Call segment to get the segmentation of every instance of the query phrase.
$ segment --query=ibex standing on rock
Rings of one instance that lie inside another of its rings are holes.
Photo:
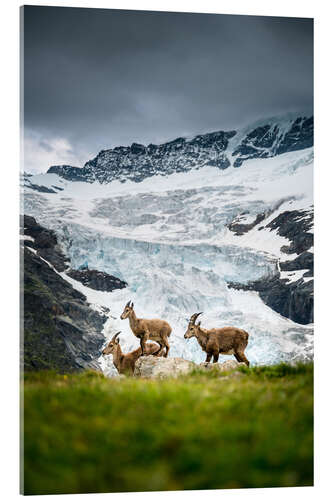
[[[245,348],[247,347],[249,334],[244,330],[234,327],[227,327],[207,330],[201,327],[201,322],[195,323],[196,319],[201,313],[196,313],[191,316],[184,338],[188,339],[195,336],[203,351],[207,353],[206,362],[209,363],[212,357],[214,363],[218,362],[219,354],[223,354],[228,355],[233,354],[238,362],[245,362],[249,367],[249,362],[244,353]]]
[[[140,344],[142,349],[143,355],[147,355],[146,346],[147,339],[156,341],[161,347],[155,355],[159,355],[162,350],[165,347],[164,357],[168,357],[169,347],[168,337],[170,336],[172,330],[170,326],[166,321],[158,319],[147,319],[137,318],[134,309],[134,304],[129,301],[125,306],[124,310],[120,317],[122,320],[129,318],[130,327],[135,336],[140,339]]]
[[[129,353],[125,354],[122,351],[119,342],[118,335],[122,332],[117,332],[112,338],[108,345],[103,349],[102,354],[105,355],[112,354],[113,358],[113,362],[119,374],[133,375],[136,362],[142,354],[142,349],[141,347]],[[158,345],[155,343],[148,343],[146,346],[146,352],[151,355],[156,354],[160,350]]]

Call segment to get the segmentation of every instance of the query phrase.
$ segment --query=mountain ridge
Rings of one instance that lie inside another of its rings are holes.
[[[94,158],[86,162],[83,168],[75,167],[68,165],[55,165],[50,167],[47,172],[56,174],[66,180],[105,184],[117,180],[121,182],[131,181],[140,182],[147,178],[156,175],[166,176],[176,172],[185,172],[207,166],[212,166],[223,170],[232,167],[241,167],[247,160],[257,158],[266,158],[289,152],[307,148],[313,146],[313,116],[301,115],[291,118],[289,114],[285,119],[273,118],[255,122],[252,127],[248,126],[241,130],[217,131],[197,135],[191,138],[180,137],[159,145],[151,144],[147,146],[137,143],[133,143],[129,146],[117,146],[112,149],[101,150]]]

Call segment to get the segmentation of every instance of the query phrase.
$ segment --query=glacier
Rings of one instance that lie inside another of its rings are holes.
[[[110,309],[109,318],[104,327],[106,342],[115,331],[121,331],[120,342],[125,352],[135,349],[139,343],[130,330],[128,322],[119,319],[126,301],[133,300],[138,317],[167,319],[173,329],[170,339],[170,357],[180,356],[198,362],[204,361],[205,356],[195,339],[187,341],[183,338],[188,319],[195,312],[203,311],[202,323],[205,328],[231,325],[246,329],[250,336],[246,355],[252,364],[267,364],[283,361],[309,360],[313,358],[313,324],[301,325],[281,316],[263,303],[257,292],[228,289],[228,282],[244,283],[279,273],[279,263],[297,256],[281,252],[281,247],[290,243],[276,231],[256,226],[239,237],[227,227],[236,218],[249,224],[262,212],[268,213],[265,224],[285,210],[312,210],[313,148],[284,153],[274,157],[249,159],[239,168],[219,169],[210,165],[197,170],[147,178],[139,183],[114,181],[108,184],[76,182],[64,179],[53,173],[36,175],[29,178],[32,184],[56,189],[57,193],[37,192],[26,185],[23,199],[24,213],[34,216],[39,223],[56,231],[58,238],[74,269],[84,265],[112,274],[127,282],[129,287],[109,293],[94,291],[73,280],[63,273],[63,277],[85,294],[94,308],[105,306]],[[116,372],[110,358],[101,358],[100,363],[105,374],[112,375]]]

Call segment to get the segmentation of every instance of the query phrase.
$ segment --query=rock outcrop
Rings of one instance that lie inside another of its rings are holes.
[[[209,370],[207,371],[216,370],[220,372],[226,372],[230,371],[235,370],[242,366],[246,367],[247,365],[243,362],[238,362],[235,360],[231,359],[221,363],[205,363],[207,362],[200,363],[199,367],[204,370]]]
[[[242,222],[242,218],[247,215],[246,213],[242,213],[234,219],[231,223],[227,225],[228,229],[233,232],[238,236],[244,235],[246,233],[252,229],[261,222],[267,217],[267,213],[261,213],[257,214],[254,220],[250,223],[246,223]]]
[[[44,227],[37,223],[34,217],[23,215],[21,222],[22,234],[24,245],[33,249],[41,257],[54,266],[55,269],[60,272],[64,271],[69,265],[69,260],[60,247],[55,232]]]
[[[265,158],[288,152],[307,148],[313,146],[313,117],[308,118],[304,117],[297,117],[292,123],[287,131],[282,131],[278,124],[270,123],[260,126],[249,132],[239,145],[237,146],[232,155],[237,157],[234,163],[234,167],[240,167],[244,161],[255,158]]]
[[[313,279],[314,255],[312,250],[314,242],[313,227],[313,207],[307,210],[301,210],[283,211],[269,223],[258,228],[277,232],[281,236],[289,240],[290,244],[281,247],[281,252],[287,255],[296,254],[294,259],[278,261],[276,275],[268,276],[245,284],[228,282],[228,287],[243,290],[256,290],[264,303],[283,316],[301,324],[314,323],[314,283]],[[244,225],[234,223],[229,229],[233,230],[238,236],[245,233]],[[257,218],[249,229],[253,228],[257,223]]]
[[[152,355],[150,356],[141,356],[135,364],[134,376],[146,378],[157,378],[176,377],[179,375],[189,374],[195,367],[195,363],[181,358],[171,358],[157,357]]]
[[[162,378],[175,377],[188,374],[192,372],[199,367],[200,369],[209,370],[215,369],[221,372],[225,372],[234,370],[241,366],[246,366],[245,363],[239,363],[234,360],[229,360],[223,363],[202,363],[198,365],[193,362],[178,357],[174,358],[168,357],[168,358],[152,356],[141,356],[135,364],[134,376],[145,378]]]
[[[265,278],[245,284],[228,283],[228,287],[240,290],[250,290],[257,291],[264,303],[283,316],[288,318],[300,324],[306,324],[313,323],[314,319],[314,307],[313,280],[305,281],[303,277],[295,281],[291,281],[281,278],[279,274],[273,277]]]
[[[279,235],[286,238],[290,241],[290,245],[281,247],[281,251],[287,254],[300,254],[309,250],[314,245],[314,236],[311,232],[313,225],[313,206],[311,210],[300,210],[284,211],[271,221],[266,227],[272,230],[276,230]]]
[[[74,279],[95,290],[111,292],[117,289],[121,289],[126,287],[127,283],[114,276],[113,276],[101,271],[93,270],[87,268],[85,269],[74,270],[72,269],[65,273]]]

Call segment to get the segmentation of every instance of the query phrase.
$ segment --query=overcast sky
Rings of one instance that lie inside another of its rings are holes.
[[[101,150],[134,142],[144,143],[161,143],[173,138],[216,130],[230,130],[256,119],[292,111],[311,112],[313,96],[313,24],[312,19],[147,12],[93,9],[45,7],[24,7],[24,94],[25,170],[30,171],[44,171],[52,164],[68,164],[81,166]]]

